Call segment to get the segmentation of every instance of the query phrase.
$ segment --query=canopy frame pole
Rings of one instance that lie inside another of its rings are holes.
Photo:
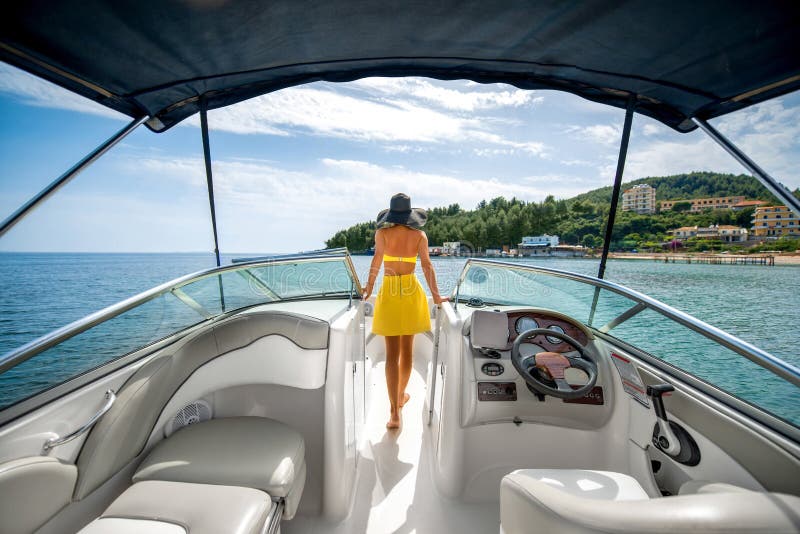
[[[615,221],[621,186],[621,182],[625,165],[630,134],[636,99],[635,94],[630,94],[627,103],[621,142],[619,150],[618,160],[612,194],[611,202],[604,239],[604,243],[597,277],[603,280]]]
[[[605,272],[616,217],[617,207],[619,200],[622,178],[627,155],[630,133],[636,100],[635,94],[630,94],[628,98],[622,135],[619,151],[617,167],[613,186],[611,203],[604,237],[604,241],[598,273],[598,278],[603,279]],[[593,325],[600,292],[600,288],[596,287],[594,293],[588,324]]]
[[[216,266],[221,266],[220,258],[217,227],[216,220],[215,205],[210,150],[207,114],[207,104],[205,99],[201,99],[200,108],[201,129],[206,176],[212,227],[214,242],[214,251],[216,259]]]
[[[207,103],[204,97],[200,99],[200,108],[201,130],[205,168],[207,181],[207,185],[214,242],[214,250],[217,268],[221,266],[216,219],[212,169],[211,165],[210,146],[207,115]],[[221,275],[218,275],[218,279],[220,303],[222,311],[225,312],[225,305],[223,285]]]
[[[57,178],[24,204],[11,215],[3,221],[0,227],[0,238],[4,235],[19,222],[23,219],[35,208],[65,185],[109,150],[149,118],[148,116],[143,116],[132,121],[88,154],[63,174]]]
[[[800,217],[800,200],[795,197],[786,187],[771,176],[758,165],[734,144],[706,121],[693,116],[692,121],[697,125],[709,136],[753,174],[766,188],[789,208],[796,216]]]

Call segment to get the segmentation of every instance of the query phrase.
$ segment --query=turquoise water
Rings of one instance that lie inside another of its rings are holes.
[[[171,279],[212,266],[214,262],[212,254],[44,254],[0,253],[0,355],[85,315]],[[800,266],[691,265],[662,263],[644,260],[610,260],[605,278],[642,292],[735,335],[787,361],[800,365],[800,328]],[[789,419],[800,421],[800,397],[795,387],[754,378],[761,376],[761,370],[738,357],[719,353],[718,347],[702,345],[688,335],[683,339],[659,339],[660,344],[682,350],[677,362],[682,367],[701,372],[704,377]],[[443,295],[451,292],[466,260],[457,258],[434,258],[440,288]],[[592,275],[596,275],[598,260],[538,259],[516,261]],[[640,317],[652,331],[671,336],[669,325],[658,323],[659,318]],[[355,256],[353,260],[363,284],[371,258]],[[71,374],[69,358],[57,358],[47,363],[67,376]],[[163,308],[159,313],[173,313],[186,311]],[[646,347],[648,339],[639,339],[641,343]],[[223,262],[228,263],[231,257],[223,257]]]

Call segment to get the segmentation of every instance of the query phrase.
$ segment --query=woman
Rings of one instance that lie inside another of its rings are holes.
[[[427,217],[426,211],[418,208],[411,209],[410,197],[401,193],[392,197],[389,209],[381,211],[376,219],[379,227],[375,235],[375,250],[364,295],[365,300],[371,295],[382,261],[384,265],[384,280],[377,296],[372,330],[374,334],[385,336],[386,350],[385,370],[391,413],[386,428],[393,429],[400,428],[400,411],[410,397],[405,391],[411,374],[414,334],[430,331],[430,316],[425,293],[414,273],[417,254],[434,302],[438,305],[445,300],[439,294],[434,270],[429,257],[427,235],[419,228],[425,224]]]

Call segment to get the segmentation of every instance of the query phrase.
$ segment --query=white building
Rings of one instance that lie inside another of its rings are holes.
[[[687,239],[696,237],[702,239],[718,239],[726,243],[743,242],[748,240],[748,233],[747,229],[729,225],[711,225],[707,227],[690,226],[692,227],[683,227],[670,231],[676,239]]]
[[[462,251],[462,246],[461,242],[443,242],[441,254],[445,255],[454,256],[460,256]]]
[[[522,238],[522,241],[519,246],[521,247],[532,246],[552,246],[550,247],[558,246],[559,242],[559,236],[545,234],[541,236],[526,236]]]
[[[640,214],[652,214],[656,212],[656,189],[647,184],[639,184],[625,191],[622,196],[622,211],[633,211]]]
[[[522,256],[527,256],[550,255],[551,248],[559,246],[559,237],[546,234],[541,236],[527,236],[523,237],[521,242],[518,247],[519,255]]]

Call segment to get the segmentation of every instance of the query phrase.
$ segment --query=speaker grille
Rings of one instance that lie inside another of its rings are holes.
[[[165,425],[164,430],[165,437],[169,437],[173,433],[183,427],[186,426],[211,419],[212,415],[211,405],[206,401],[202,399],[198,399],[185,406]]]

